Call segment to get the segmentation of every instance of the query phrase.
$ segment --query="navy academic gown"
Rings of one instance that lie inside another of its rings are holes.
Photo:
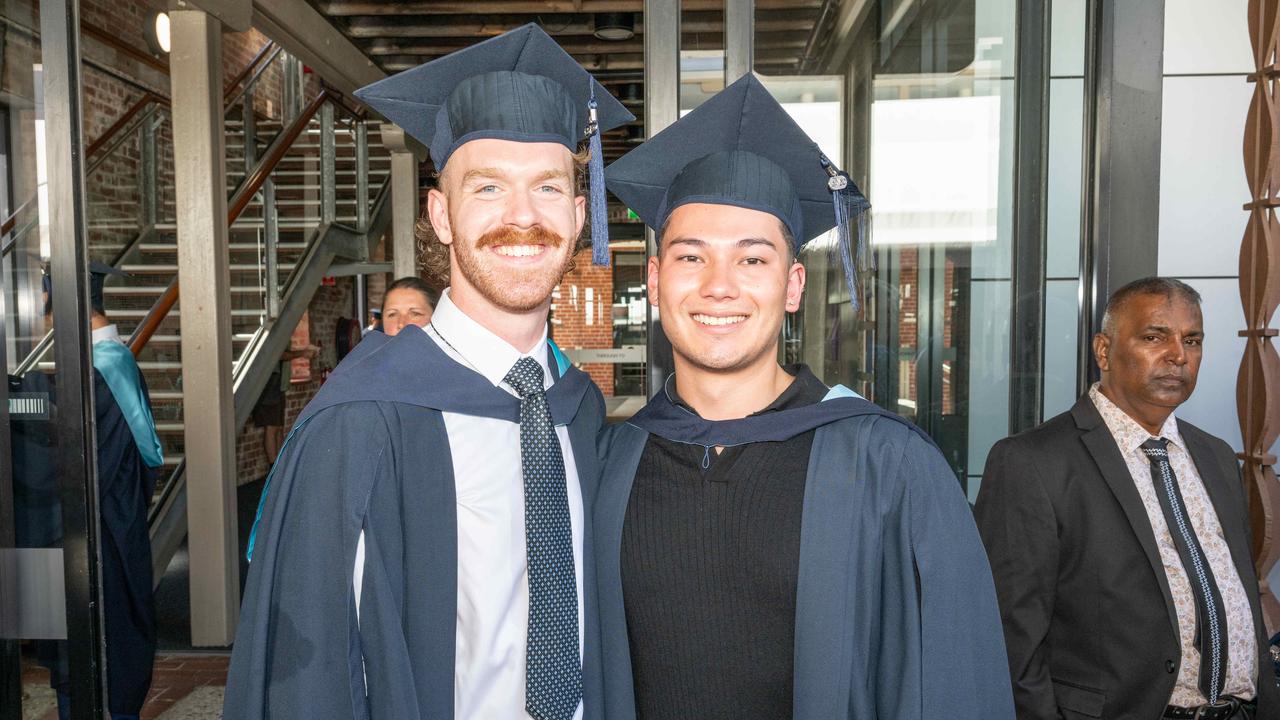
[[[817,427],[809,461],[803,509],[795,627],[794,712],[795,720],[876,719],[890,720],[1013,719],[1014,711],[1004,643],[992,576],[969,507],[950,468],[932,442],[910,423],[838,388],[820,405],[830,409],[821,417],[791,428],[774,413],[753,420],[778,439]],[[602,471],[595,509],[596,555],[607,720],[634,720],[636,713],[620,564],[623,525],[633,480],[650,433],[636,424],[613,425],[601,435]],[[687,442],[699,424],[673,419],[665,438]]]
[[[97,454],[100,570],[105,638],[108,710],[115,715],[139,715],[150,686],[156,645],[156,619],[153,591],[152,559],[148,523],[148,506],[156,484],[152,465],[159,466],[161,459],[145,381],[129,350],[119,343],[94,347],[94,396]],[[20,547],[58,547],[62,540],[61,511],[57,493],[53,454],[58,451],[50,428],[41,441],[38,426],[52,421],[36,421],[22,433],[14,457],[18,542]],[[69,680],[65,642],[41,642],[38,648],[41,663],[50,669],[52,687],[63,690]],[[22,380],[20,389],[44,395],[56,406],[56,392],[50,376],[35,371]]]
[[[347,357],[300,416],[269,479],[250,550],[252,555],[227,685],[224,717],[239,720],[327,719],[442,720],[453,717],[457,591],[456,491],[443,410],[518,421],[519,400],[448,357],[420,328],[409,326],[393,338],[371,332]],[[603,398],[586,374],[573,368],[552,348],[560,376],[547,395],[554,421],[568,430],[585,506],[593,502],[598,474],[595,441],[604,416]],[[590,512],[584,514],[584,718],[599,718],[601,691]],[[357,539],[364,530],[366,554],[358,625],[352,583]]]
[[[139,715],[151,683],[156,641],[156,618],[153,590],[152,558],[148,522],[148,509],[155,485],[154,473],[144,460],[122,404],[118,402],[102,372],[94,369],[99,494],[101,571],[108,688],[108,708],[112,714]],[[135,390],[148,397],[142,376],[133,363]]]

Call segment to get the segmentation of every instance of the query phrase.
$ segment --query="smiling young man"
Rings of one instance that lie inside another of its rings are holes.
[[[912,425],[840,387],[827,388],[807,367],[778,365],[778,343],[784,315],[799,308],[806,272],[794,258],[799,245],[865,209],[865,199],[749,74],[609,168],[609,188],[660,233],[658,252],[648,265],[648,290],[674,351],[675,373],[650,403],[627,423],[609,428],[602,437],[604,464],[594,513],[606,714],[612,719],[791,717],[809,720],[880,717],[909,720],[1013,718],[993,583],[967,505],[954,476],[934,445]]]
[[[997,443],[989,454],[975,512],[990,558],[999,595],[1018,716],[1028,720],[1150,718],[1214,720],[1280,718],[1280,702],[1261,613],[1244,494],[1235,454],[1226,443],[1174,415],[1195,389],[1206,334],[1197,291],[1179,280],[1154,277],[1134,281],[1113,293],[1092,347],[1102,378],[1071,409],[1036,428]]]
[[[252,560],[228,683],[225,718],[528,718],[558,720],[600,717],[600,681],[594,597],[590,515],[597,477],[595,438],[604,416],[601,394],[546,338],[550,293],[569,265],[585,221],[585,199],[577,195],[577,150],[584,131],[598,134],[632,117],[542,31],[529,25],[370,86],[356,95],[429,146],[441,180],[428,199],[430,222],[451,257],[450,282],[425,330],[410,324],[393,337],[372,332],[345,359],[296,423],[266,490],[251,545]]]

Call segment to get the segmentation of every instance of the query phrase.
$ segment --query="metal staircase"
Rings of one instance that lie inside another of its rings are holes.
[[[363,262],[388,224],[390,155],[382,148],[376,122],[368,125],[338,97],[322,90],[306,105],[273,117],[262,112],[263,107],[287,108],[290,102],[264,103],[256,85],[277,62],[285,75],[290,59],[268,46],[226,92],[226,147],[233,373],[237,430],[243,425],[320,282],[337,257]],[[110,277],[104,289],[106,313],[128,341],[147,380],[158,433],[164,446],[165,464],[150,515],[156,583],[185,536],[184,416],[181,357],[181,295],[177,280],[177,238],[172,137],[167,100],[148,95],[121,114],[121,119],[86,149],[90,256],[127,272],[128,278]],[[0,227],[5,254],[39,252],[33,202]],[[15,374],[52,367],[50,349],[55,338],[51,330],[19,365]]]

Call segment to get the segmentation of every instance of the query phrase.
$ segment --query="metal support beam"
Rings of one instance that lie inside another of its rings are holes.
[[[181,346],[185,416],[185,449],[188,473],[191,622],[193,646],[226,646],[233,640],[239,605],[239,582],[234,433],[228,249],[220,33],[218,22],[204,12],[187,10],[170,13],[174,52],[170,59],[174,141],[179,283],[181,287]]]
[[[356,229],[366,233],[369,219],[369,161],[367,123],[363,120],[359,120],[355,124],[356,178]]]
[[[364,274],[358,274],[354,276],[354,309],[355,317],[362,327],[368,322],[367,276]]]
[[[58,0],[40,3],[43,105],[52,272],[54,312],[59,331],[54,353],[58,394],[56,471],[63,522],[63,554],[71,709],[74,720],[101,718],[105,709],[103,641],[100,582],[99,522],[94,414],[87,252],[87,205],[84,186],[84,149],[82,123],[78,0]]]
[[[335,157],[336,151],[334,113],[334,104],[327,102],[320,107],[320,145],[321,223],[332,224],[336,217],[336,198]]]
[[[7,637],[4,631],[7,609],[12,613],[11,589],[0,585],[0,603],[4,603],[6,607],[0,607],[0,697],[22,698],[22,672],[19,640]],[[0,554],[4,554],[15,547],[16,541],[14,504],[12,462],[0,459],[0,522]],[[0,414],[0,458],[12,458],[8,382],[0,383],[0,407],[6,411]],[[8,300],[7,278],[0,277],[0,367],[8,368],[6,320]],[[0,720],[21,720],[22,713],[21,702],[0,703]],[[0,258],[0,272],[4,272],[8,266]]]
[[[1099,330],[1107,297],[1127,282],[1157,273],[1158,223],[1163,67],[1164,0],[1131,3],[1124,0],[1088,0],[1085,81],[1086,116],[1084,198],[1082,214],[1085,237],[1081,257],[1081,280],[1084,285],[1080,317],[1077,395],[1083,393],[1098,376],[1088,340]]]
[[[139,224],[142,229],[151,228],[156,224],[158,199],[157,195],[156,130],[157,117],[150,113],[139,126],[139,146],[140,151],[138,179],[139,183]]]
[[[284,123],[286,125],[292,122],[301,112],[306,103],[304,99],[304,87],[303,66],[296,56],[285,52],[283,59],[282,99]]]
[[[246,177],[251,173],[256,166],[257,161],[256,132],[256,114],[254,110],[256,85],[248,87],[243,96],[241,109],[242,119],[243,164]]]
[[[268,320],[274,320],[279,316],[280,308],[279,265],[278,251],[279,237],[279,227],[274,180],[268,179],[263,183],[262,190],[263,205],[265,270],[264,287]]]
[[[644,19],[646,31],[644,37],[644,54],[645,128],[647,137],[652,137],[678,119],[679,113],[681,1],[677,0],[644,0]],[[671,346],[663,331],[655,307],[646,303],[648,317],[646,366],[648,396],[652,396],[660,390],[667,377],[673,370]],[[652,230],[646,230],[646,257],[653,257],[657,251],[657,238]]]
[[[306,0],[253,0],[253,26],[286,49],[289,53],[298,57],[337,90],[349,94],[358,88],[383,78],[387,75]]]
[[[725,49],[725,82],[726,86],[754,70],[755,26],[755,0],[725,0],[724,19],[725,31],[724,35]]]
[[[392,124],[384,123],[381,127],[382,144],[391,152],[391,173],[390,177],[392,210],[391,232],[392,236],[391,249],[395,278],[418,275],[417,254],[414,226],[419,217],[419,164],[425,156],[425,149],[406,135],[402,129]]]
[[[1041,422],[1043,397],[1044,306],[1047,194],[1050,33],[1050,8],[1041,0],[1020,0],[1017,15],[1016,101],[1015,122],[1014,215],[1010,360],[1009,430],[1011,434],[1031,429]]]

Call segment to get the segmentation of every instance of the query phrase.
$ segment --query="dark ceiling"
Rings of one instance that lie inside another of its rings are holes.
[[[606,160],[620,156],[643,136],[643,0],[429,0],[374,2],[363,0],[309,0],[315,8],[390,75],[531,22],[536,22],[637,115],[634,129],[620,128],[604,135]],[[756,0],[756,70],[766,74],[798,73],[807,53],[812,53],[822,42],[816,29],[825,0]],[[682,50],[723,50],[723,0],[682,0]],[[635,37],[625,40],[601,40],[594,35],[593,14],[607,12],[634,13]]]

